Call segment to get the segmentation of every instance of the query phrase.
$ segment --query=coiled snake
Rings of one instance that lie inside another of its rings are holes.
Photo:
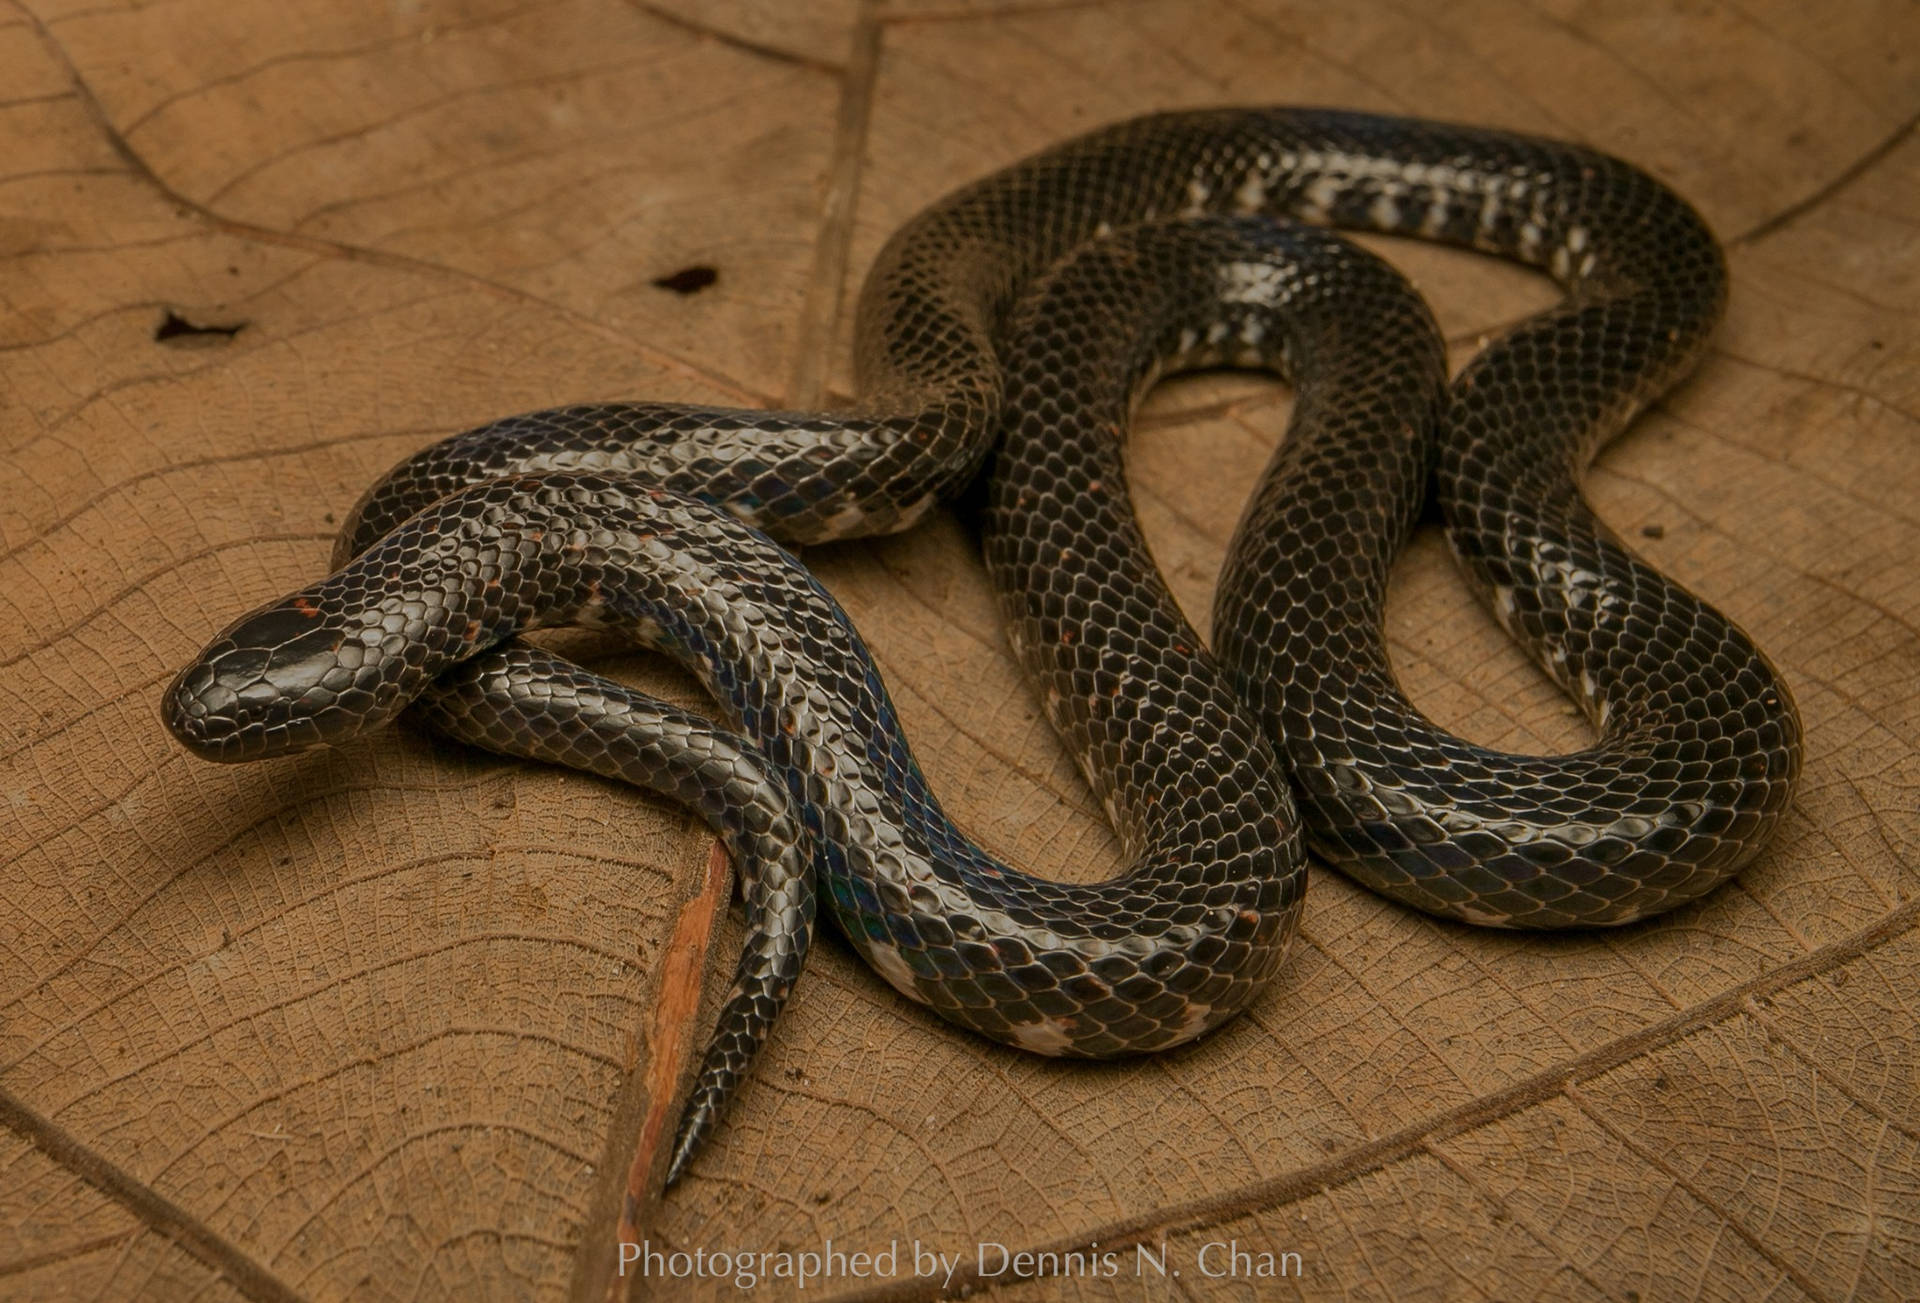
[[[1374,889],[1437,915],[1515,928],[1622,924],[1695,898],[1748,862],[1781,817],[1799,769],[1800,727],[1787,689],[1740,629],[1632,556],[1584,507],[1575,481],[1596,447],[1694,364],[1724,302],[1724,265],[1710,234],[1684,201],[1625,163],[1581,148],[1472,128],[1317,109],[1222,109],[1153,115],[1090,133],[953,193],[898,232],[869,274],[857,319],[861,409],[838,414],[721,410],[648,403],[568,407],[507,419],[429,447],[393,470],[356,508],[333,576],[235,622],[169,688],[166,723],[197,755],[237,761],[345,741],[420,699],[431,722],[469,741],[622,776],[698,805],[742,862],[751,936],[675,1146],[677,1177],[759,1045],[799,971],[818,883],[843,932],[887,981],[957,1023],[1039,1053],[1112,1057],[1196,1037],[1248,1004],[1281,963],[1304,890],[1301,828],[1275,759],[1285,762],[1313,850]],[[903,528],[974,476],[999,430],[982,532],[1015,650],[1119,832],[1133,862],[1112,881],[1072,885],[1031,878],[980,850],[948,822],[906,747],[879,676],[836,604],[779,545]],[[1223,363],[1280,369],[1298,386],[1293,424],[1238,529],[1215,603],[1216,664],[1166,593],[1128,509],[1118,441],[1137,393],[1166,370]],[[1573,757],[1499,755],[1438,732],[1397,691],[1380,632],[1387,567],[1411,528],[1430,472],[1456,555],[1501,620],[1589,712],[1600,740]],[[1487,347],[1447,389],[1440,343],[1417,295],[1370,255],[1278,218],[1431,238],[1541,267],[1566,298]],[[519,629],[572,620],[614,624],[692,666],[741,730],[739,736],[508,639]]]

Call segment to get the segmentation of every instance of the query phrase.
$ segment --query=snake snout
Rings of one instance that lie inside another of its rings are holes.
[[[297,597],[248,615],[227,630],[176,678],[167,695],[162,716],[170,732],[192,753],[211,761],[234,762],[290,753],[342,740],[367,726],[374,697],[370,680],[380,677],[367,649],[347,639],[341,629],[323,624],[313,605]]]

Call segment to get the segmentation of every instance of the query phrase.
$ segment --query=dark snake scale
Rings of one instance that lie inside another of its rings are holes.
[[[721,834],[741,869],[750,935],[676,1139],[670,1178],[680,1174],[747,1068],[800,971],[818,892],[850,941],[885,980],[954,1022],[1038,1053],[1099,1058],[1160,1049],[1198,1036],[1249,1004],[1281,965],[1303,897],[1305,845],[1367,886],[1420,909],[1471,923],[1536,929],[1628,923],[1700,896],[1751,860],[1785,812],[1800,765],[1800,722],[1779,676],[1738,627],[1635,558],[1584,506],[1576,481],[1597,447],[1695,364],[1724,303],[1725,269],[1715,241],[1686,203],[1636,169],[1597,152],[1498,132],[1319,109],[1223,109],[1153,115],[1093,132],[961,189],[912,220],[881,252],[858,309],[858,411],[790,414],[643,403],[567,407],[507,419],[423,449],[370,490],[345,528],[335,574],[228,627],[168,690],[167,726],[196,755],[242,761],[348,740],[413,703],[434,727],[480,745],[620,777],[694,806]],[[1033,878],[981,851],[948,821],[912,758],[876,669],[837,604],[781,546],[904,528],[989,462],[983,546],[1017,656],[1115,826],[1131,862],[1116,879],[1068,884]],[[1154,570],[1129,506],[1120,446],[1135,399],[1160,374],[1222,364],[1278,370],[1298,391],[1290,430],[1238,527],[1217,595],[1211,656]],[[1595,746],[1563,758],[1499,754],[1438,732],[1395,687],[1381,632],[1386,575],[1432,483],[1457,558],[1500,620],[1587,710]],[[1488,346],[1448,387],[1441,344],[1420,298],[1384,264],[1311,225],[1419,236],[1517,259],[1554,277],[1565,299]],[[516,631],[568,621],[609,625],[686,663],[724,707],[737,734],[512,640]]]

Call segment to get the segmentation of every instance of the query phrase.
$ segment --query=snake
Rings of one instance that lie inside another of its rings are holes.
[[[1460,923],[1530,929],[1624,925],[1700,897],[1750,862],[1786,815],[1801,764],[1801,725],[1786,683],[1739,626],[1635,555],[1584,503],[1579,481],[1598,449],[1697,364],[1726,301],[1726,263],[1705,222],[1672,190],[1628,163],[1585,147],[1501,131],[1341,110],[1276,107],[1160,112],[1097,129],[956,190],[901,227],[877,256],[856,309],[857,408],[792,413],[647,402],[577,404],[503,419],[421,449],[375,483],[349,516],[330,577],[234,621],[169,686],[162,715],[179,742],[207,760],[252,760],[357,738],[417,699],[430,722],[470,742],[619,776],[696,805],[743,863],[749,939],[676,1139],[668,1180],[679,1176],[763,1041],[806,953],[816,892],[853,946],[889,984],[957,1024],[1035,1053],[1096,1058],[1151,1052],[1197,1038],[1247,1006],[1280,969],[1304,898],[1306,849],[1388,898]],[[982,545],[1015,653],[1112,822],[1130,862],[1116,878],[1063,884],[1027,874],[984,851],[946,817],[908,748],[877,668],[844,613],[787,547],[905,528],[987,466]],[[1167,591],[1130,510],[1121,443],[1138,397],[1163,374],[1216,365],[1265,367],[1296,386],[1288,432],[1235,530],[1216,595],[1210,652]],[[1568,757],[1511,756],[1452,737],[1429,722],[1396,686],[1382,631],[1386,576],[1432,490],[1455,558],[1497,618],[1588,713],[1597,741]],[[1490,253],[1545,272],[1563,298],[1488,344],[1449,385],[1442,344],[1418,294],[1387,267],[1319,227],[1411,236]],[[514,637],[564,621],[608,624],[688,665],[722,706],[734,731],[612,683]]]

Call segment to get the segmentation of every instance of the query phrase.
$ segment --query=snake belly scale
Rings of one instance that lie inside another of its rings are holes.
[[[1302,796],[1310,844],[1367,885],[1425,910],[1476,923],[1539,928],[1628,922],[1701,895],[1751,858],[1780,819],[1799,769],[1799,719],[1777,675],[1737,627],[1637,560],[1584,509],[1576,481],[1595,448],[1694,363],[1725,299],[1720,252],[1691,208],[1639,171],[1593,151],[1504,133],[1328,110],[1228,109],[1154,115],[1090,133],[955,192],[903,227],[878,258],[862,296],[856,341],[863,407],[851,413],[770,413],[645,403],[574,406],[510,418],[423,449],[373,487],[347,524],[335,575],[231,625],[168,691],[167,724],[198,755],[236,761],[346,740],[420,698],[438,725],[486,745],[614,773],[696,803],[744,857],[751,936],[677,1144],[677,1175],[762,1040],[806,948],[814,877],[843,931],[890,983],[956,1022],[1039,1053],[1102,1056],[1152,1050],[1195,1037],[1249,1003],[1280,964],[1304,888],[1299,827],[1275,755]],[[981,852],[947,821],[908,752],[877,672],[838,607],[779,545],[902,528],[973,477],[1004,425],[983,532],[1016,649],[1134,858],[1119,879],[1074,886],[1031,878]],[[1299,384],[1294,424],[1237,532],[1215,610],[1216,666],[1168,596],[1130,520],[1116,442],[1135,394],[1163,369],[1222,362],[1276,367]],[[1441,735],[1397,692],[1380,640],[1383,582],[1433,469],[1455,552],[1502,619],[1591,712],[1599,745],[1565,761],[1500,756]],[[1492,344],[1446,393],[1437,342],[1418,298],[1370,259],[1307,231],[1209,214],[1258,215],[1444,240],[1523,261],[1555,277],[1567,302]],[[577,618],[615,624],[692,665],[738,725],[739,736],[507,641],[518,629]],[[1202,291],[1157,292],[1166,275]]]

